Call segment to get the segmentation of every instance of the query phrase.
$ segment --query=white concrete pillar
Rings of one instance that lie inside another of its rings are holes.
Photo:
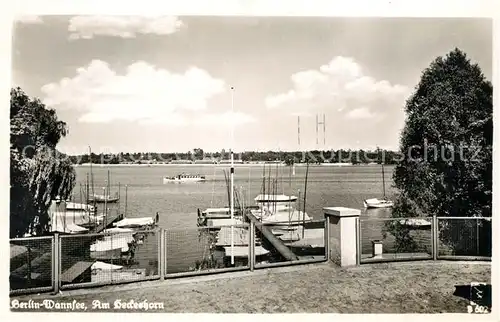
[[[331,260],[343,267],[357,265],[357,221],[361,213],[360,209],[356,209],[341,207],[325,207],[324,210],[325,218],[329,218],[329,248],[329,260]]]

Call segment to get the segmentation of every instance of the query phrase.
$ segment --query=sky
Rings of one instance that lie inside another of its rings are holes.
[[[88,152],[89,145],[94,153],[141,152],[186,152],[198,147],[213,152],[231,148],[237,152],[246,151],[326,149],[397,149],[405,118],[404,105],[418,83],[421,73],[436,57],[445,55],[456,47],[462,49],[474,63],[478,63],[487,79],[492,80],[492,24],[490,19],[456,18],[395,18],[175,16],[23,16],[17,18],[13,30],[12,85],[21,87],[28,95],[40,98],[48,107],[56,110],[59,118],[68,124],[69,134],[59,142],[58,148],[64,153],[79,154]],[[325,114],[325,136],[322,123],[316,136],[316,115],[321,122]],[[300,146],[298,131],[300,117]]]

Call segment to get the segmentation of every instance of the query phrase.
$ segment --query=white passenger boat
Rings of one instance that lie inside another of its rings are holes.
[[[201,182],[206,181],[206,177],[203,175],[195,174],[197,175],[189,174],[184,174],[184,173],[176,176],[166,177],[163,178],[163,182],[164,184],[171,183],[184,183],[197,182]]]

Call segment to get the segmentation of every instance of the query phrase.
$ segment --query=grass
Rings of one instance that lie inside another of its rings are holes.
[[[113,304],[116,299],[155,302],[164,302],[164,309],[160,312],[251,313],[289,313],[293,312],[318,313],[467,313],[468,300],[454,295],[456,285],[468,285],[472,282],[484,282],[491,283],[490,263],[448,262],[420,262],[373,264],[343,269],[330,264],[321,264],[278,268],[191,278],[142,283],[63,292],[62,295],[52,296],[48,295],[16,297],[21,300],[41,298],[50,298],[56,301],[70,301],[74,300],[86,302],[91,312],[91,303],[95,299]]]

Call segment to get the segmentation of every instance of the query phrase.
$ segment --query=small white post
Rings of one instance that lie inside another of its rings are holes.
[[[324,213],[325,217],[328,221],[330,226],[328,230],[329,235],[328,238],[328,251],[329,249],[328,259],[333,261],[343,267],[357,265],[358,248],[357,245],[357,231],[356,222],[359,217],[361,212],[359,209],[355,209],[342,207],[324,207]]]
[[[373,240],[372,243],[372,257],[375,258],[382,258],[383,250],[383,244],[381,240]]]

